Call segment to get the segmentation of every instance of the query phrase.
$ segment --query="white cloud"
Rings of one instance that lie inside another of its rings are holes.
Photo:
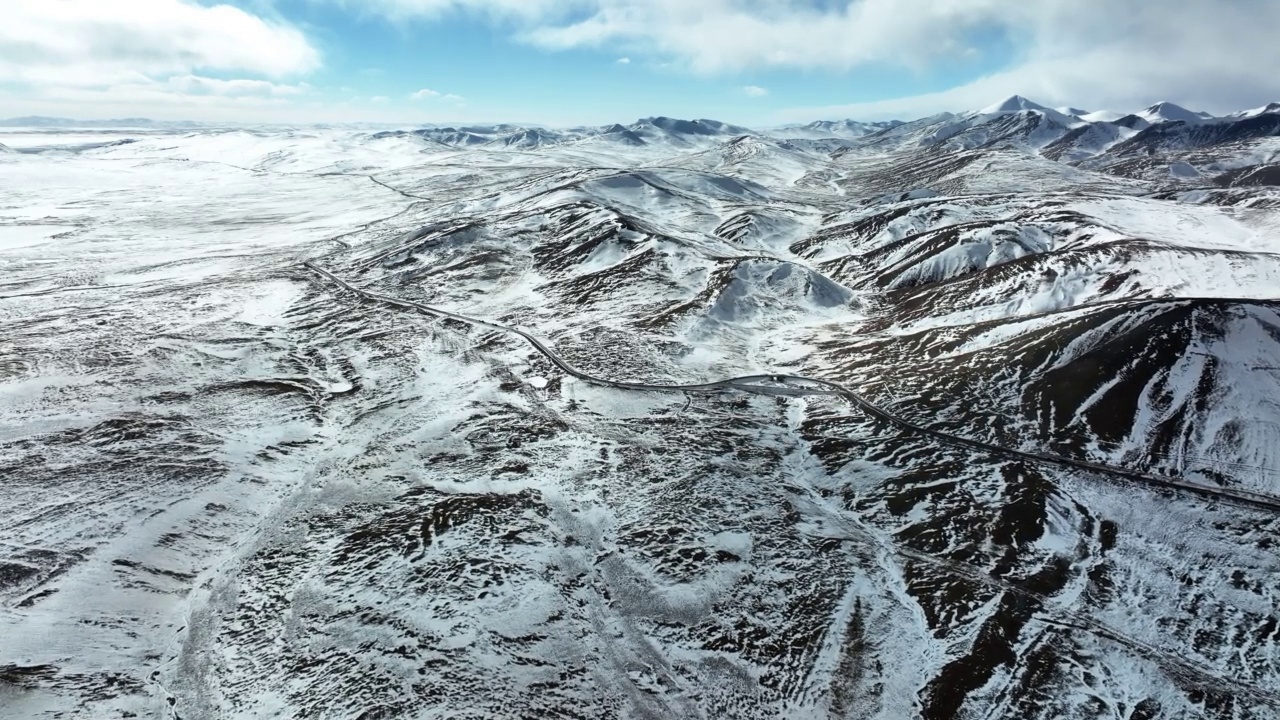
[[[398,20],[439,20],[453,13],[468,12],[516,29],[518,38],[549,49],[623,46],[676,60],[697,71],[711,73],[758,66],[846,68],[887,59],[922,68],[932,57],[962,55],[973,48],[956,40],[969,31],[986,27],[1004,7],[1016,7],[1020,0],[712,0],[432,0],[366,0],[357,7]],[[355,8],[355,0],[328,0]]]
[[[1014,60],[1000,72],[944,93],[884,104],[850,106],[856,110],[913,112],[978,107],[1015,91],[1046,103],[1127,108],[1165,98],[1216,112],[1256,104],[1280,94],[1273,68],[1280,67],[1280,46],[1273,29],[1280,26],[1280,3],[1273,0],[1164,0],[1156,6],[1146,0],[751,0],[370,0],[364,6],[397,18],[438,19],[449,13],[470,12],[511,29],[518,39],[551,50],[581,48],[620,49],[702,74],[729,74],[756,68],[846,70],[888,63],[923,72],[944,63],[972,63],[987,45],[980,38],[998,38]]]
[[[1062,11],[1056,15],[1048,11],[1034,28],[1035,38],[1025,59],[1013,66],[937,93],[871,102],[791,109],[778,114],[777,119],[786,121],[828,117],[847,117],[871,120],[894,118],[910,119],[937,112],[976,109],[1014,93],[1051,106],[1071,105],[1091,110],[1133,111],[1162,100],[1171,100],[1194,109],[1221,113],[1259,105],[1280,95],[1280,87],[1272,69],[1280,65],[1280,44],[1274,42],[1270,28],[1280,25],[1280,4],[1243,0],[1215,5],[1170,1],[1154,13],[1149,7],[1117,2],[1101,14],[1101,1],[1079,0],[1071,11],[1062,3],[1045,1]]]
[[[749,97],[753,98],[766,97],[770,92],[765,88],[753,85],[747,85],[742,88],[742,92]]]
[[[167,86],[180,93],[232,97],[254,96],[265,97],[274,97],[297,96],[310,91],[310,86],[305,83],[295,85],[279,84],[264,80],[238,79],[227,80],[190,75],[169,77],[166,82]]]
[[[213,106],[224,106],[244,108],[281,106],[288,105],[288,99],[280,94],[259,91],[249,92],[240,92],[224,87],[214,92],[199,90],[192,92],[177,90],[172,84],[157,82],[140,82],[123,84],[102,88],[69,87],[51,88],[40,96],[43,101],[77,105],[85,107],[105,105],[116,106],[146,106],[150,108],[165,107],[177,109],[188,108],[203,110]]]
[[[437,91],[430,89],[424,88],[408,95],[411,100],[426,100],[439,99],[444,101],[458,103],[463,101],[464,97],[454,94],[443,94]]]
[[[298,105],[298,101],[309,88],[298,86],[298,95],[286,92],[283,97],[277,85],[274,89],[224,86],[200,87],[201,80],[190,83],[186,81],[162,82],[149,80],[103,87],[60,86],[48,88],[37,98],[3,98],[3,106],[22,108],[19,114],[69,115],[87,119],[146,116],[159,119],[220,121],[237,120],[250,117],[256,120],[280,119]],[[176,87],[190,84],[192,93]]]
[[[185,103],[199,109],[218,102],[245,106],[268,99],[276,100],[309,92],[309,86],[284,84],[272,81],[309,72],[321,66],[320,54],[297,28],[266,20],[230,5],[201,5],[189,0],[42,0],[8,4],[0,22],[0,81],[13,86],[19,99],[29,103],[58,102],[75,114],[97,114],[94,107],[103,102],[118,106],[120,98],[134,98],[136,111]],[[233,76],[239,74],[257,77],[213,78],[206,71]]]
[[[381,123],[407,127],[427,122],[448,123],[492,121],[493,117],[468,112],[455,104],[435,110],[415,110],[394,102],[376,103],[364,96],[338,99],[314,91],[296,96],[232,95],[186,94],[173,91],[163,83],[122,85],[105,88],[80,88],[68,87],[53,89],[39,97],[17,97],[0,88],[0,106],[13,115],[45,115],[94,119],[129,117],[145,117],[161,120],[193,120],[240,125],[266,123],[309,124],[317,122]]]
[[[9,4],[0,23],[0,81],[90,86],[127,77],[189,74],[197,70],[240,71],[271,77],[281,77],[311,71],[320,65],[319,53],[296,28],[271,23],[229,5],[204,6],[179,0],[45,0]]]
[[[455,12],[475,12],[495,19],[516,18],[540,20],[550,17],[563,17],[580,8],[593,4],[582,0],[329,0],[337,4],[381,14],[396,19],[423,18],[436,19]]]
[[[960,53],[964,48],[954,40],[990,19],[985,6],[997,4],[996,0],[970,0],[966,2],[933,2],[926,0],[864,0],[848,3],[827,2],[818,7],[809,0],[699,0],[592,0],[592,11],[576,21],[560,22],[552,15],[523,35],[529,42],[551,49],[623,45],[675,59],[699,73],[731,72],[753,67],[823,67],[845,69],[862,64],[886,60],[921,67],[931,58]]]
[[[780,120],[840,115],[870,119],[978,107],[1015,92],[1047,104],[1128,110],[1165,98],[1212,113],[1259,105],[1280,95],[1273,68],[1280,67],[1280,47],[1271,28],[1280,27],[1280,3],[1273,0],[1163,0],[1157,9],[1145,0],[649,0],[315,0],[340,4],[357,13],[379,13],[400,22],[435,22],[466,12],[521,41],[551,50],[597,48],[623,65],[631,62],[710,75],[733,74],[754,69],[842,71],[889,64],[922,71],[948,63],[964,66],[992,48],[979,38],[997,38],[1013,60],[997,72],[938,93],[887,101],[791,109]],[[197,108],[295,102],[316,93],[297,81],[320,66],[320,53],[298,28],[211,0],[10,0],[0,14],[0,85],[8,86],[5,107],[24,113],[43,100],[69,104],[116,93],[154,103],[133,108],[135,113],[190,101]],[[433,91],[434,108],[459,107],[462,98]]]

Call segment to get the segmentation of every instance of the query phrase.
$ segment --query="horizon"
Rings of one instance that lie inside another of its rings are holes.
[[[1280,63],[1280,49],[1264,30],[1280,22],[1280,5],[1252,0],[1211,7],[1193,0],[1165,3],[1156,14],[1138,1],[1048,0],[1029,9],[1012,0],[993,0],[964,7],[885,0],[711,0],[691,8],[672,0],[373,0],[359,4],[344,0],[18,0],[0,31],[0,97],[9,114],[100,121],[119,118],[229,125],[472,125],[499,122],[556,127],[598,125],[636,117],[714,118],[749,127],[771,127],[820,120],[904,120],[983,107],[998,98],[1019,94],[1048,106],[1132,112],[1174,96],[1178,105],[1218,116],[1280,98],[1280,84],[1268,70]]]
[[[1070,106],[1050,107],[1025,96],[1016,94],[982,108],[962,110],[945,110],[919,117],[901,117],[874,121],[843,117],[829,117],[772,125],[751,125],[721,118],[703,117],[674,118],[661,115],[642,116],[629,121],[620,120],[591,123],[548,124],[515,119],[429,122],[335,121],[295,122],[207,121],[189,119],[166,120],[147,117],[117,117],[87,118],[29,115],[0,118],[0,126],[12,129],[31,129],[42,127],[65,129],[75,128],[92,129],[148,129],[124,124],[128,122],[150,123],[157,129],[184,127],[230,128],[245,127],[353,127],[402,128],[406,126],[425,128],[489,128],[505,125],[523,128],[563,129],[601,127],[616,125],[630,126],[647,120],[668,119],[719,122],[752,130],[765,130],[808,126],[820,123],[854,122],[866,125],[900,123],[904,124],[946,113],[957,115],[992,113],[997,106],[1019,99],[1052,111],[1085,110]],[[1204,114],[1194,108],[1170,100],[1161,100],[1144,108],[1119,111],[1110,108],[1086,110],[1084,114],[1112,113],[1118,117],[1152,111],[1163,106]],[[1259,109],[1277,102],[1267,101],[1247,107],[1236,108],[1234,112]],[[40,121],[41,125],[20,125],[17,121]],[[1206,115],[1205,120],[1221,119],[1227,115]],[[1083,122],[1092,122],[1070,113],[1066,113]]]

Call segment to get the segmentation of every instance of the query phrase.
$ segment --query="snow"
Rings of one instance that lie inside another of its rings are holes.
[[[1044,112],[1049,110],[1049,108],[1017,95],[1014,95],[977,111],[977,114],[986,115],[1019,112],[1025,110],[1032,110]]]
[[[1032,111],[1043,115],[1054,122],[1068,127],[1079,122],[1079,119],[1070,114],[1060,112],[1017,95],[1015,95],[977,111],[975,115],[982,117],[1004,115],[1027,111]]]
[[[1224,117],[1239,118],[1245,118],[1256,117],[1271,113],[1280,113],[1280,102],[1272,102],[1265,105],[1252,109],[1230,114]]]
[[[1186,122],[1196,122],[1204,120],[1209,116],[1203,113],[1194,112],[1170,102],[1160,102],[1149,107],[1136,115],[1154,123],[1173,121]]]
[[[1107,110],[1100,110],[1078,115],[1081,119],[1092,123],[1103,122],[1111,122],[1126,116],[1128,114]]]
[[[1170,207],[1161,202],[1138,198],[1089,199],[1080,204],[1081,209],[1116,230],[1131,236],[1156,239],[1160,242],[1185,248],[1272,253],[1280,253],[1280,238],[1265,229],[1253,227],[1246,218],[1217,207],[1200,205],[1186,205]]]
[[[1239,717],[1269,717],[1265,692],[1277,686],[1274,639],[1255,635],[1280,606],[1276,555],[1263,546],[1272,511],[949,441],[952,436],[1035,452],[1067,454],[1213,486],[1280,494],[1275,288],[1280,286],[1280,224],[1267,189],[1231,188],[1248,206],[1170,181],[1274,154],[1269,141],[1153,158],[1158,178],[1107,175],[1038,154],[1053,133],[986,147],[997,123],[1063,115],[1016,96],[974,115],[944,115],[827,145],[785,142],[712,121],[642,120],[645,146],[599,136],[594,129],[462,128],[485,141],[457,148],[420,135],[341,129],[152,130],[123,145],[92,148],[91,131],[46,132],[17,146],[73,149],[0,155],[0,450],[8,522],[0,532],[0,665],[55,668],[3,694],[14,716],[250,717],[403,714],[626,717],[906,717],[924,713],[1012,717],[1041,702],[1044,716],[1074,718],[1088,696],[1118,718],[1152,697],[1166,714],[1204,714],[1191,688],[1217,683]],[[832,382],[940,437],[887,422],[827,387],[761,380],[771,392],[638,392],[581,380],[510,332],[415,311],[410,301],[531,332],[577,370],[601,378],[665,384],[786,373]],[[981,674],[978,688],[944,686],[954,662]],[[304,259],[377,296],[355,295],[302,265]],[[1037,658],[1066,669],[1043,681],[1020,672]],[[975,644],[995,622],[1011,629],[995,649]],[[1080,146],[1105,158],[1112,139],[1103,131]],[[855,135],[847,122],[805,132]]]
[[[68,225],[0,225],[0,263],[2,261],[4,251],[26,248],[48,242],[60,234],[74,230],[76,226]]]
[[[16,150],[33,151],[97,147],[109,143],[136,139],[151,134],[146,132],[90,131],[76,133],[63,131],[37,130],[25,130],[14,128],[0,128],[0,144]]]

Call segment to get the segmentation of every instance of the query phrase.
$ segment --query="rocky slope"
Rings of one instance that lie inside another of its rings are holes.
[[[1094,120],[1015,98],[981,110],[877,127],[815,124],[792,134],[662,117],[600,128],[432,128],[401,131],[208,131],[143,134],[126,144],[15,132],[0,141],[35,151],[5,153],[0,215],[0,476],[7,478],[0,569],[0,705],[12,717],[1099,718],[1274,718],[1279,711],[1280,373],[1280,227],[1269,111],[1217,119]]]

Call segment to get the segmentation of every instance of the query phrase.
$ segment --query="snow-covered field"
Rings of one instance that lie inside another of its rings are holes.
[[[1085,120],[1015,98],[977,112],[894,125],[822,124],[758,133],[718,123],[655,119],[595,130],[476,128],[374,133],[348,130],[0,130],[0,263],[0,717],[347,718],[1273,718],[1280,714],[1280,229],[1280,202],[1269,185],[1236,186],[1167,172],[1194,154],[1266,161],[1269,143],[1159,105],[1122,132],[1107,124],[1058,154]],[[1217,129],[1182,142],[1165,147],[1176,123]],[[1124,144],[1151,139],[1165,143],[1135,166]],[[750,382],[662,390],[746,376]]]

